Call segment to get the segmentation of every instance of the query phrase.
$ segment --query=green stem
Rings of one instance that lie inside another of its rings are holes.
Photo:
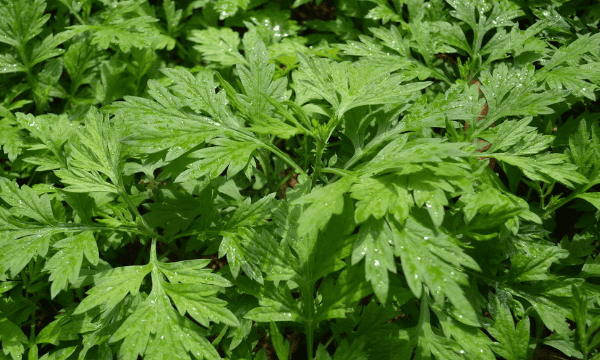
[[[315,167],[315,171],[313,175],[313,186],[316,185],[317,180],[320,176],[322,169],[322,157],[325,147],[325,142],[321,139],[319,138],[317,142],[316,156]]]
[[[293,168],[296,173],[301,174],[305,176],[308,176],[306,172],[297,164],[285,153],[276,147],[275,145],[262,142],[261,143],[261,147],[262,147],[272,152]]]
[[[569,202],[574,199],[581,194],[584,193],[590,188],[596,184],[594,183],[590,183],[581,187],[580,189],[576,190],[567,197],[560,201],[559,201],[548,208],[544,213],[541,218],[544,219],[547,217],[559,208],[565,205]]]
[[[315,312],[314,305],[314,295],[313,290],[314,288],[311,283],[304,284],[303,298],[306,302],[306,306],[305,311],[307,321],[306,322],[305,330],[307,341],[307,359],[312,360],[314,355],[314,332],[315,328],[314,319]],[[308,276],[309,280],[312,277],[311,272],[307,265]]]
[[[326,167],[322,169],[322,172],[333,173],[331,174],[336,174],[336,179],[344,176],[351,175],[351,172],[343,169],[332,168]],[[332,182],[334,181],[330,181],[330,183]]]
[[[126,203],[132,214],[135,218],[142,226],[141,232],[147,236],[153,238],[153,240],[156,238],[163,238],[159,235],[149,226],[132,202],[123,186],[118,186],[119,191],[119,195],[123,198]]]

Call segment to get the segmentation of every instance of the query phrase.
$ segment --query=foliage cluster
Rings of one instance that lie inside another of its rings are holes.
[[[600,112],[597,101],[600,84],[600,9],[594,1],[442,0],[277,0],[0,0],[0,359],[232,359],[405,360],[414,359],[531,359],[553,353],[576,359],[600,359],[600,256]]]

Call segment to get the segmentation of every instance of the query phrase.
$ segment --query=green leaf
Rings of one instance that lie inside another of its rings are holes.
[[[356,204],[355,218],[358,223],[363,223],[371,216],[376,219],[380,219],[387,214],[393,214],[396,219],[401,222],[408,216],[409,208],[414,202],[405,188],[398,186],[399,182],[398,178],[394,176],[388,176],[380,178],[360,178],[360,180],[352,185],[350,196],[354,199],[358,200]]]
[[[284,360],[289,359],[290,349],[290,344],[288,341],[284,341],[283,337],[279,331],[278,327],[274,322],[270,322],[270,326],[269,337],[279,359]]]
[[[0,74],[10,73],[21,72],[26,72],[27,68],[18,60],[12,55],[8,54],[2,54],[0,57]]]
[[[54,298],[58,292],[67,288],[67,283],[73,284],[78,280],[84,254],[88,261],[93,265],[97,265],[99,258],[98,250],[95,239],[91,231],[85,231],[76,235],[60,240],[52,246],[60,250],[49,259],[45,265],[44,270],[50,273],[49,279],[52,283],[51,290],[51,297]]]
[[[3,1],[3,6],[0,7],[0,42],[6,43],[15,47],[24,47],[25,44],[42,32],[44,25],[50,18],[51,14],[44,14],[46,3],[44,0],[34,0],[25,2],[17,0],[11,0],[9,1]]]
[[[97,306],[102,305],[102,308],[109,312],[115,306],[129,293],[135,295],[139,292],[139,288],[144,278],[152,269],[152,265],[145,265],[143,266],[128,266],[111,269],[94,275],[94,280],[95,286],[88,291],[88,295],[78,306],[75,310],[74,314],[78,314],[83,313]]]
[[[480,88],[484,95],[489,107],[489,111],[484,120],[478,122],[477,128],[474,133],[476,135],[496,121],[505,117],[512,116],[538,116],[542,114],[551,114],[555,111],[548,106],[564,100],[564,92],[560,91],[549,91],[539,84],[535,78],[535,71],[533,65],[529,65],[519,69],[509,69],[503,62],[494,69],[493,73],[486,70],[481,71],[480,80],[482,84]]]
[[[600,210],[600,192],[590,192],[586,193],[577,195],[577,197],[583,199],[587,201]]]
[[[110,108],[118,113],[126,115],[125,119],[133,128],[133,133],[122,140],[127,144],[137,147],[142,152],[157,152],[163,150],[168,150],[166,160],[172,160],[216,136],[223,134],[240,137],[246,141],[251,138],[249,134],[241,132],[241,125],[228,107],[227,99],[224,91],[215,94],[215,85],[213,72],[200,72],[195,76],[185,69],[164,69],[163,71],[174,83],[170,90],[154,81],[149,81],[149,93],[153,96],[153,101],[141,98],[126,97],[124,102],[117,103]]]
[[[92,33],[92,44],[97,44],[101,49],[105,50],[112,44],[118,45],[123,52],[129,52],[132,47],[140,48],[165,49],[171,50],[175,45],[175,40],[159,31],[159,29],[151,24],[159,20],[149,15],[138,15],[145,12],[141,6],[145,1],[136,0],[134,1],[124,1],[108,7],[101,15],[102,20],[99,24],[89,25],[74,25],[67,28],[76,33],[82,33],[88,31]]]
[[[401,83],[414,78],[382,71],[376,68],[361,66],[346,62],[338,63],[326,59],[310,58],[303,54],[298,53],[300,64],[301,83],[311,91],[331,104],[337,118],[341,118],[344,113],[353,108],[364,105],[393,104],[406,102],[407,95],[411,95],[430,85],[432,82],[421,82],[402,84]]]
[[[469,302],[460,286],[467,286],[468,282],[467,275],[459,268],[463,266],[479,271],[480,266],[446,235],[436,230],[427,227],[412,216],[409,216],[403,227],[393,222],[392,231],[396,255],[400,257],[403,271],[410,289],[419,299],[422,295],[422,284],[427,285],[436,301],[443,301],[444,297],[448,298],[457,311],[458,320],[468,325],[477,326],[479,322],[472,304]]]
[[[497,354],[508,360],[519,360],[527,358],[529,343],[529,331],[530,325],[529,318],[525,316],[516,323],[512,316],[507,304],[500,301],[497,295],[490,294],[489,305],[489,311],[494,323],[490,326],[486,326],[486,330],[498,341],[490,344],[493,351]]]
[[[209,327],[209,321],[216,322],[221,322],[233,326],[238,326],[240,325],[235,315],[225,307],[227,303],[226,301],[219,299],[215,296],[223,287],[231,286],[231,283],[217,274],[212,273],[211,269],[206,267],[210,261],[208,260],[191,260],[172,263],[157,263],[157,266],[164,275],[169,279],[169,283],[162,283],[165,293],[170,297],[182,316],[187,312],[192,318],[205,327]]]
[[[495,28],[499,28],[513,26],[514,22],[511,20],[524,14],[515,4],[499,2],[492,4],[491,2],[448,0],[447,2],[455,9],[449,13],[454,17],[463,21],[472,29],[474,36],[473,43],[469,52],[472,58],[480,53],[482,42],[486,33]]]
[[[569,64],[574,61],[579,61],[584,53],[593,52],[600,46],[600,34],[596,34],[592,35],[589,33],[581,36],[571,43],[569,45],[561,47],[555,51],[549,62],[547,62],[541,71],[542,75],[546,72],[556,69],[557,67],[566,63]]]
[[[366,278],[372,285],[375,293],[379,301],[384,305],[387,301],[389,285],[388,271],[396,274],[396,269],[393,250],[390,246],[393,235],[383,219],[378,220],[368,219],[360,228],[352,255],[352,265],[358,264],[365,257],[365,272]]]
[[[0,342],[1,342],[4,355],[10,355],[13,360],[21,359],[23,353],[25,349],[23,345],[28,343],[27,337],[23,333],[21,329],[15,324],[6,318],[0,318]]]
[[[322,283],[320,289],[322,296],[322,302],[316,313],[316,321],[322,321],[337,318],[345,318],[347,309],[351,305],[373,293],[373,286],[364,281],[365,275],[363,266],[347,266],[339,275],[335,284],[332,277],[326,277]]]
[[[50,200],[50,196],[47,193],[40,196],[33,189],[24,184],[19,190],[17,183],[6,178],[0,178],[0,198],[10,205],[12,214],[19,217],[23,216],[33,220],[40,224],[49,225],[56,225],[57,221],[55,218]]]
[[[121,165],[122,151],[122,145],[120,141],[120,134],[122,130],[109,122],[108,116],[101,114],[97,111],[89,111],[86,120],[86,126],[77,132],[78,142],[71,143],[71,151],[69,159],[69,170],[56,170],[55,174],[62,178],[63,182],[69,185],[63,190],[71,192],[85,192],[94,191],[118,193],[122,183]],[[107,176],[110,182],[105,181],[102,175]]]
[[[189,40],[201,45],[194,45],[194,49],[200,52],[206,60],[217,64],[222,67],[230,66],[240,64],[248,65],[247,60],[239,53],[238,48],[240,44],[239,34],[228,28],[210,28],[205,30],[192,30]]]
[[[298,221],[298,235],[302,236],[316,229],[323,229],[333,214],[338,214],[342,213],[344,206],[344,194],[350,190],[352,184],[356,179],[351,176],[346,176],[335,183],[315,189],[308,194],[303,196],[291,204],[311,204],[302,213]]]
[[[513,282],[544,280],[549,279],[549,267],[560,259],[568,257],[569,252],[556,246],[539,247],[541,246],[528,246],[525,250],[518,253],[511,258],[511,268],[506,276]]]
[[[464,323],[454,320],[454,318],[436,308],[432,308],[439,320],[445,336],[448,338],[452,337],[463,348],[467,358],[491,360],[496,359],[490,348],[492,341],[482,330],[464,324]]]
[[[577,172],[577,166],[568,163],[566,155],[555,153],[544,153],[539,155],[526,157],[509,154],[492,154],[499,161],[504,162],[517,167],[530,179],[536,181],[541,181],[547,183],[559,182],[571,188],[576,184],[583,184],[588,181],[584,176]]]
[[[260,306],[249,311],[244,317],[248,319],[261,322],[282,321],[291,321],[304,323],[306,320],[286,287],[275,287],[272,282],[266,282],[259,290],[259,302]]]
[[[204,330],[176,312],[171,305],[169,298],[158,283],[160,281],[157,275],[153,275],[153,290],[148,296],[123,323],[109,339],[113,343],[122,340],[119,353],[123,360],[136,360],[140,355],[147,359],[161,359],[173,357],[181,359],[219,359],[220,357],[216,350],[205,337],[208,333]]]
[[[183,182],[192,179],[198,179],[204,176],[213,179],[220,175],[227,168],[227,177],[230,178],[248,166],[253,160],[253,154],[260,145],[255,142],[246,142],[236,141],[224,138],[211,139],[212,146],[192,152],[188,156],[192,158],[199,158],[200,160],[187,165],[188,169],[180,174],[175,180],[177,182]]]
[[[52,34],[48,35],[40,44],[33,49],[31,57],[29,60],[29,66],[31,67],[48,59],[55,57],[64,53],[64,50],[56,48],[57,46],[67,41],[76,34],[71,31],[65,31],[57,34],[56,36]]]
[[[501,124],[493,128],[488,129],[488,131],[480,133],[478,136],[484,139],[492,145],[485,153],[504,152],[511,154],[526,155],[532,155],[537,154],[547,149],[552,143],[555,137],[548,135],[543,135],[538,133],[536,128],[527,125],[532,121],[533,117],[527,117],[517,121],[505,121]]]
[[[583,118],[579,123],[578,130],[569,136],[569,147],[568,154],[572,160],[579,168],[579,172],[590,179],[593,183],[600,182],[600,127],[596,122],[592,122],[591,127],[591,135],[588,130],[586,121]]]
[[[260,114],[271,115],[272,106],[265,96],[281,101],[287,100],[285,93],[287,86],[287,78],[283,77],[273,81],[273,75],[275,71],[275,64],[269,62],[269,57],[265,46],[262,40],[258,40],[250,46],[244,46],[249,50],[247,55],[249,66],[237,65],[239,76],[240,84],[243,91],[238,97],[244,110],[249,117],[251,121],[260,117]],[[250,42],[245,40],[245,44]]]
[[[222,233],[223,237],[219,247],[219,257],[227,256],[228,263],[233,277],[236,278],[239,274],[240,268],[243,269],[247,276],[256,281],[262,284],[264,283],[262,272],[259,266],[262,260],[259,256],[251,251],[253,242],[252,236],[253,234],[249,231],[244,229],[240,231],[228,233]]]

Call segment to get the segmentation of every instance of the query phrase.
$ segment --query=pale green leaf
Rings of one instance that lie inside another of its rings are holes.
[[[28,342],[27,337],[23,333],[21,329],[14,323],[5,317],[0,318],[0,342],[2,345],[4,355],[10,354],[10,358],[14,360],[21,359],[23,352],[24,354],[25,349],[23,344],[27,344]],[[5,359],[9,359],[8,357]]]
[[[357,200],[355,214],[355,218],[358,223],[363,223],[371,216],[376,219],[380,219],[387,214],[393,214],[398,221],[402,221],[408,216],[409,208],[414,202],[405,188],[398,186],[399,178],[392,176],[378,178],[362,178],[352,186],[350,193],[352,198]]]
[[[238,48],[240,44],[239,34],[228,28],[211,28],[204,30],[192,30],[189,40],[200,45],[194,45],[194,49],[200,52],[206,60],[217,64],[223,67],[239,64],[248,64],[247,60],[239,53]]]
[[[260,306],[249,311],[244,317],[248,319],[261,322],[282,321],[287,321],[302,322],[306,321],[300,309],[285,286],[275,287],[272,282],[267,282],[259,289],[259,302]]]
[[[566,155],[555,153],[545,153],[534,156],[521,156],[510,154],[492,154],[499,161],[504,162],[517,167],[530,179],[536,181],[540,181],[548,183],[558,182],[572,188],[576,184],[582,184],[588,181],[584,176],[577,172],[577,166],[568,163]]]
[[[569,252],[556,246],[549,246],[545,247],[539,246],[529,246],[514,255],[511,259],[511,268],[506,276],[513,282],[534,281],[545,280],[549,278],[549,267],[560,259],[568,257]]]
[[[344,205],[344,194],[349,191],[355,178],[347,176],[334,183],[323,187],[317,188],[292,203],[293,204],[310,204],[302,213],[298,221],[298,234],[303,235],[316,229],[323,229],[333,214],[339,214],[343,211]]]
[[[27,68],[19,61],[12,55],[8,54],[0,54],[0,74],[8,73],[23,72],[27,71]]]
[[[92,265],[97,265],[99,258],[98,248],[94,237],[91,231],[85,231],[78,234],[61,240],[55,243],[53,247],[59,249],[46,263],[44,270],[50,273],[49,279],[52,283],[51,288],[51,297],[53,298],[62,290],[66,289],[69,283],[73,284],[78,280],[84,255]]]
[[[88,31],[92,32],[92,44],[97,44],[102,49],[106,49],[112,44],[118,45],[123,52],[129,52],[133,46],[140,49],[144,48],[161,49],[167,48],[170,51],[175,45],[175,40],[161,32],[158,27],[151,25],[159,20],[149,15],[139,15],[144,12],[141,7],[142,1],[123,1],[107,8],[101,15],[103,21],[99,24],[87,25],[74,25],[67,28],[76,33],[80,33]]]
[[[479,122],[475,131],[475,135],[482,131],[494,122],[505,117],[512,116],[538,116],[542,114],[552,114],[554,111],[549,106],[564,100],[565,93],[560,91],[550,91],[539,85],[535,77],[535,73],[534,66],[531,64],[520,69],[509,69],[505,63],[501,63],[494,69],[493,73],[486,70],[482,71],[479,79],[482,84],[480,88],[484,95],[489,107],[488,113],[484,120]]]
[[[524,317],[516,323],[515,328],[515,321],[512,316],[507,304],[501,302],[496,295],[490,294],[489,311],[493,321],[492,325],[485,328],[497,341],[490,345],[493,351],[497,354],[508,360],[521,360],[527,358],[529,343],[529,330],[530,326],[529,317]]]
[[[104,309],[109,310],[119,303],[129,292],[133,295],[138,294],[140,286],[144,278],[153,268],[149,265],[143,266],[128,266],[107,270],[94,275],[94,280],[95,286],[89,290],[87,295],[75,310],[75,314],[79,314],[87,311],[97,306],[102,305]]]
[[[461,269],[462,265],[480,271],[479,265],[446,235],[425,226],[410,215],[403,227],[393,226],[392,231],[396,254],[401,258],[402,268],[409,286],[412,291],[419,299],[422,295],[422,283],[428,286],[434,299],[442,301],[446,296],[456,309],[458,320],[469,325],[478,326],[478,321],[474,308],[467,299],[460,285],[467,286],[468,282],[467,276]]]
[[[577,197],[583,199],[587,201],[597,208],[599,211],[600,209],[600,192],[590,192],[586,193],[577,195]]]
[[[389,286],[388,271],[396,274],[396,269],[393,249],[390,245],[393,235],[383,219],[377,220],[371,218],[364,223],[360,228],[352,255],[352,265],[358,264],[364,257],[365,261],[365,277],[372,285],[374,291],[379,301],[384,305],[387,301]]]
[[[136,360],[140,355],[147,359],[164,359],[168,358],[189,359],[220,359],[216,350],[205,337],[207,332],[187,319],[181,316],[174,310],[168,297],[163,291],[161,285],[153,284],[153,290],[148,296],[123,323],[111,337],[110,342],[124,341],[120,344],[120,357],[125,360]],[[153,276],[153,281],[158,280],[158,276]]]
[[[298,53],[302,83],[313,92],[330,103],[338,119],[347,111],[357,106],[369,105],[403,103],[407,97],[430,85],[432,82],[421,82],[401,84],[414,78],[398,74],[391,74],[380,69],[345,62],[339,63],[326,59],[314,58]]]
[[[199,158],[200,160],[187,165],[188,169],[180,174],[175,180],[177,182],[183,182],[192,179],[198,179],[206,176],[211,179],[214,179],[227,169],[227,177],[230,178],[247,167],[252,160],[254,153],[259,146],[256,142],[246,142],[236,141],[224,138],[217,138],[210,141],[211,146],[192,152],[188,156],[192,158]]]

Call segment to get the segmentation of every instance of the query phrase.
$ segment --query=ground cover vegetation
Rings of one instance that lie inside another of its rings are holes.
[[[402,359],[600,359],[600,256],[600,111],[597,100],[600,81],[600,9],[594,1],[380,0],[297,1],[233,0],[0,0],[0,359],[314,359],[325,360]]]

